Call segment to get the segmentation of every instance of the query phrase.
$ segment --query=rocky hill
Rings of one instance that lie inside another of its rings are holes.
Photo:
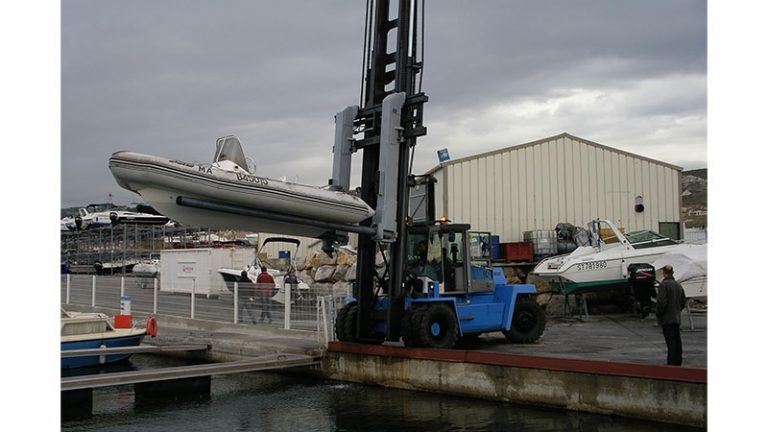
[[[682,211],[684,221],[687,227],[707,227],[707,169],[696,169],[698,170],[683,171],[681,180],[682,186]]]

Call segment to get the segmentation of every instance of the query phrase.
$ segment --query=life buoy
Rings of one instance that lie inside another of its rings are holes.
[[[146,320],[146,332],[148,335],[152,337],[156,337],[157,333],[157,323],[155,317],[151,316]]]

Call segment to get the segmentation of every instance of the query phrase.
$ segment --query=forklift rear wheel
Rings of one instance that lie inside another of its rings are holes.
[[[458,324],[453,310],[446,303],[433,303],[428,306],[415,311],[411,321],[416,345],[431,348],[444,348],[448,349],[453,348],[458,338]]]
[[[513,343],[534,343],[540,338],[544,331],[546,318],[543,310],[533,298],[519,298],[516,305],[511,327],[510,331],[503,331],[507,340]]]
[[[338,314],[336,318],[335,327],[336,339],[342,342],[355,342],[355,326],[357,315],[357,311],[358,307],[357,302],[351,302],[344,306]]]

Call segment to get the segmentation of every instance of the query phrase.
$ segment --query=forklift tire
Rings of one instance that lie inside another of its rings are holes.
[[[414,310],[413,308],[406,311],[401,321],[401,335],[403,342],[406,347],[410,347],[414,346],[414,340],[413,327],[411,323],[412,318],[414,314]]]
[[[355,342],[355,327],[358,307],[357,302],[351,302],[344,306],[338,314],[336,318],[335,326],[336,339],[342,342]]]
[[[544,331],[546,318],[543,310],[533,298],[527,297],[517,299],[517,300],[511,327],[509,331],[504,330],[503,332],[506,338],[509,342],[527,344],[536,342],[542,335]]]
[[[452,308],[445,303],[433,303],[428,306],[415,311],[411,322],[413,326],[412,330],[415,336],[415,340],[416,346],[431,348],[440,348],[449,349],[453,348],[458,338],[458,323],[456,317]]]

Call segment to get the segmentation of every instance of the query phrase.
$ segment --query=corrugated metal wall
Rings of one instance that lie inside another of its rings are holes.
[[[502,242],[522,241],[522,231],[538,229],[553,229],[561,221],[580,226],[597,217],[612,220],[627,232],[642,229],[659,230],[659,222],[680,222],[680,168],[616,150],[566,134],[562,134],[548,139],[450,162],[437,169],[434,174],[438,179],[436,210],[439,215],[444,214],[454,222],[470,223],[473,230],[488,231],[500,235]],[[641,213],[634,212],[635,196],[643,196],[645,211]]]

